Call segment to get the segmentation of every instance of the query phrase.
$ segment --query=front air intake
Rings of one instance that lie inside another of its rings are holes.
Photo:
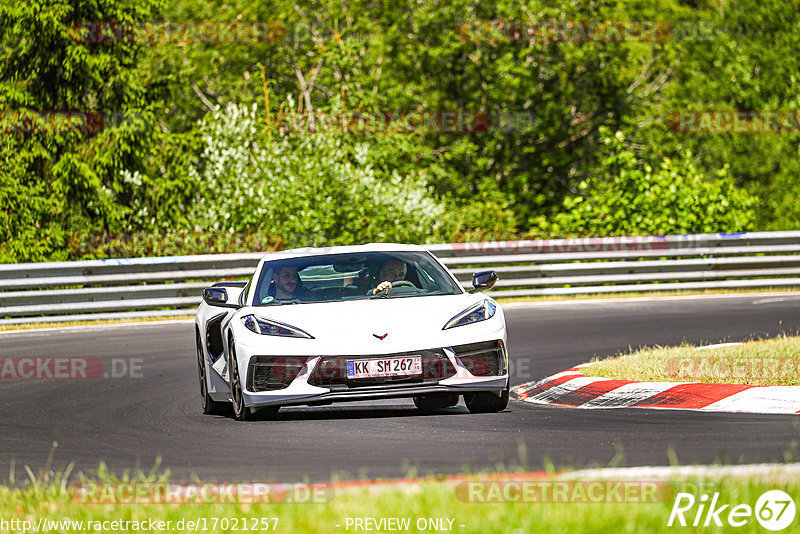
[[[500,376],[506,373],[506,354],[501,340],[483,342],[457,346],[452,347],[456,355],[473,376]]]
[[[247,390],[253,392],[273,391],[286,388],[299,374],[304,367],[308,358],[299,356],[257,356],[251,358],[248,370],[247,385]]]

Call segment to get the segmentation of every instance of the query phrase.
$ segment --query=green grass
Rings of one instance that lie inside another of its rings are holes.
[[[39,519],[84,521],[84,531],[107,531],[86,527],[86,522],[119,520],[126,521],[171,521],[173,526],[165,531],[174,532],[179,521],[200,521],[199,532],[234,531],[230,519],[226,530],[219,518],[239,518],[239,532],[244,517],[250,526],[255,518],[270,518],[269,526],[278,518],[276,532],[303,533],[358,532],[346,527],[348,518],[410,518],[412,527],[407,532],[420,532],[414,525],[419,518],[452,518],[454,533],[493,533],[504,534],[537,532],[571,534],[609,532],[652,533],[679,530],[696,533],[696,528],[667,527],[667,523],[677,491],[688,491],[695,495],[720,493],[718,503],[747,504],[753,507],[761,494],[768,490],[780,489],[797,499],[800,494],[800,481],[787,476],[770,482],[761,478],[732,478],[672,480],[666,491],[650,502],[600,503],[572,502],[519,502],[487,503],[468,502],[463,484],[433,480],[391,487],[336,490],[325,502],[302,504],[116,504],[83,504],[74,502],[66,476],[57,476],[50,480],[39,480],[30,473],[31,482],[25,487],[0,486],[0,519],[28,520],[37,525]],[[710,527],[705,531],[722,532],[765,532],[752,516],[745,527]],[[130,478],[144,484],[160,480],[152,476]],[[527,482],[535,484],[553,484],[553,478],[538,478]],[[49,532],[78,532],[62,526]],[[686,516],[692,521],[697,509],[696,505]],[[117,479],[101,477],[107,483]],[[475,480],[491,480],[477,476]],[[510,477],[493,480],[507,481]]]
[[[800,337],[783,336],[775,339],[754,341],[741,345],[699,350],[694,346],[686,344],[675,347],[662,347],[648,348],[605,360],[594,360],[581,371],[588,376],[643,381],[694,382],[747,384],[759,386],[780,385],[800,385]]]

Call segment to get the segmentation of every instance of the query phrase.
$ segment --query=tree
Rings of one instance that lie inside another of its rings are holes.
[[[130,230],[133,219],[148,219],[140,212],[154,208],[159,211],[149,215],[165,220],[179,218],[183,211],[167,209],[180,202],[181,196],[170,183],[170,172],[165,170],[155,183],[148,179],[157,168],[165,169],[164,149],[186,141],[172,138],[157,125],[163,113],[159,100],[159,83],[138,66],[147,50],[138,42],[98,43],[83,39],[76,29],[84,21],[112,21],[131,22],[157,19],[162,0],[126,3],[110,0],[34,0],[13,5],[0,5],[0,101],[6,134],[2,140],[2,171],[0,182],[7,225],[1,247],[16,260],[38,260],[50,257],[65,257],[65,245],[68,235],[75,232],[116,232]],[[38,119],[38,127],[29,131],[20,116]],[[20,202],[19,192],[27,189],[33,202]],[[50,122],[54,116],[70,126],[56,127]],[[130,173],[137,173],[143,180],[129,180]],[[166,201],[162,201],[165,189],[170,192]]]
[[[717,170],[711,178],[698,171],[690,152],[686,151],[678,159],[663,158],[655,167],[636,158],[633,152],[625,147],[624,136],[620,131],[613,135],[605,127],[601,132],[605,153],[601,168],[596,176],[579,184],[579,194],[565,198],[562,211],[550,222],[541,218],[539,227],[547,233],[577,234],[597,236],[624,235],[660,235],[749,231],[755,219],[754,210],[756,199],[735,185],[727,166]]]
[[[662,119],[627,131],[630,140],[658,156],[672,156],[684,147],[691,150],[698,169],[709,174],[727,164],[736,183],[761,199],[756,206],[756,227],[762,230],[786,230],[799,228],[800,222],[800,133],[796,128],[786,133],[708,133],[674,132],[666,130],[663,118],[681,110],[747,112],[800,111],[800,53],[800,36],[797,31],[800,15],[796,4],[779,0],[738,0],[712,4],[707,8],[698,9],[683,21],[689,31],[674,42],[673,78],[650,115]]]
[[[200,230],[257,233],[273,236],[273,240],[292,246],[322,246],[379,241],[426,242],[443,226],[444,207],[430,196],[424,171],[402,176],[396,171],[385,173],[374,163],[394,146],[392,137],[366,139],[328,133],[288,132],[269,135],[263,126],[263,112],[259,116],[257,106],[246,108],[232,104],[211,114],[201,125],[204,147],[199,168],[195,170],[197,183],[203,184],[192,218]],[[293,108],[294,102],[289,99],[288,108]]]

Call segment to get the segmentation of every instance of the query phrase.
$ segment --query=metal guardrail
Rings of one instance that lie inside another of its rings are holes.
[[[427,245],[454,273],[466,288],[475,270],[495,269],[500,277],[492,295],[500,297],[729,288],[800,287],[800,231],[729,234],[542,240]],[[204,287],[219,279],[242,279],[250,276],[263,253],[247,253],[38,263],[0,264],[0,324],[65,321],[104,318],[151,317],[193,314]]]

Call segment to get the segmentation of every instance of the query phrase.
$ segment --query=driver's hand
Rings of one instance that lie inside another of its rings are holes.
[[[392,289],[392,283],[388,281],[384,281],[379,284],[374,290],[373,288],[372,294],[374,295],[382,291],[387,291],[387,292]]]

